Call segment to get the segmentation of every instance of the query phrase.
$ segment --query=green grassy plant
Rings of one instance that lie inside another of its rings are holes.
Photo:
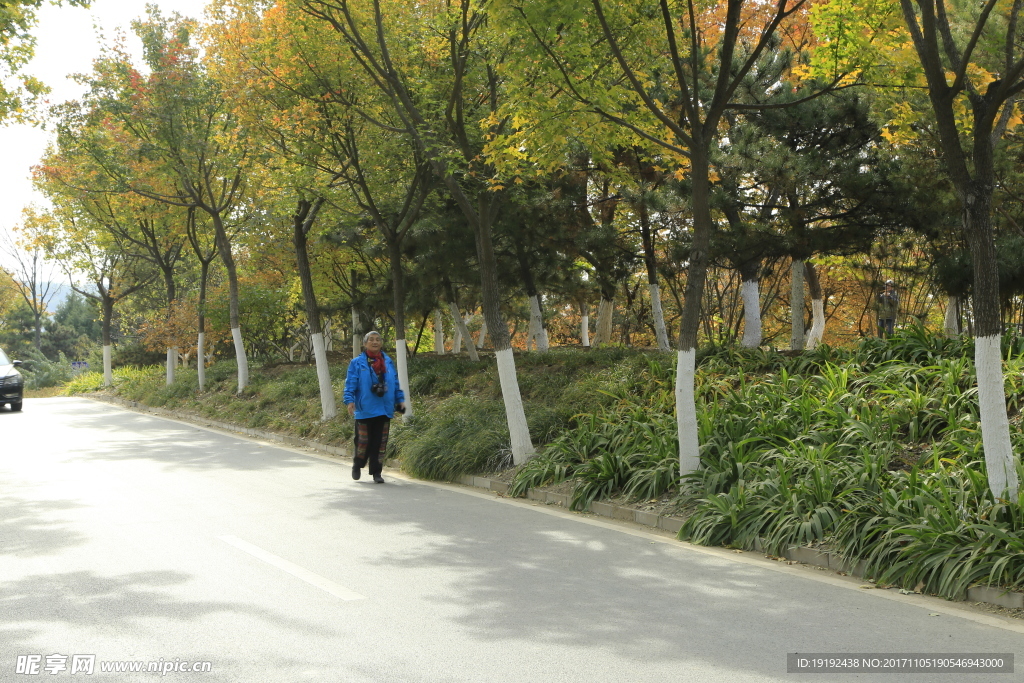
[[[403,469],[418,477],[450,481],[463,474],[498,469],[510,455],[509,437],[501,403],[480,401],[470,396],[456,394],[443,400],[427,414],[419,415],[394,427],[389,440],[389,452],[401,458]]]

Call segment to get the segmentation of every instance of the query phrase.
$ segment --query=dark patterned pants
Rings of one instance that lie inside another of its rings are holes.
[[[369,466],[368,470],[371,476],[381,475],[382,469],[381,457],[385,452],[389,434],[390,420],[386,415],[362,420],[356,420],[355,439],[355,454],[354,463],[360,468],[368,462]]]

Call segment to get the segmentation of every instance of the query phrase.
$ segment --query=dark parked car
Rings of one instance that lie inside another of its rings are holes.
[[[15,366],[21,366],[21,361],[11,361],[4,352],[0,349],[0,406],[7,403],[12,411],[21,411],[23,402],[23,388],[24,384],[22,376]]]

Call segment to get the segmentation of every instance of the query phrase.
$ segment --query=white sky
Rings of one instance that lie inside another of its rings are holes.
[[[90,71],[93,58],[98,57],[100,44],[94,26],[99,26],[108,40],[112,40],[118,29],[131,37],[130,22],[145,13],[146,0],[93,0],[90,9],[44,5],[39,12],[34,34],[37,38],[36,55],[33,61],[24,71],[40,79],[53,90],[48,98],[51,104],[75,99],[83,93],[83,87],[66,78],[68,74]],[[27,126],[10,124],[0,128],[0,231],[6,231],[20,223],[22,207],[35,203],[42,203],[42,199],[35,194],[29,179],[31,167],[38,162],[48,142],[49,132]],[[176,11],[183,15],[200,18],[207,0],[166,0],[157,2],[166,15]]]

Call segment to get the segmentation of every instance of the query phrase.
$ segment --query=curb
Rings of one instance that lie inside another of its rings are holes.
[[[111,396],[86,396],[81,397],[120,406],[141,412],[197,424],[289,446],[310,448],[338,457],[351,458],[350,450],[298,437],[279,434],[217,421],[189,413],[181,413]],[[684,522],[684,518],[658,514],[603,502],[593,502],[589,511],[601,517],[631,522],[676,534]],[[863,578],[867,563],[862,560],[851,566],[850,561],[837,554],[811,547],[792,546],[782,555],[788,561],[815,566]],[[973,586],[967,589],[966,601],[985,603],[1009,609],[1024,609],[1024,593],[988,586]],[[507,497],[508,483],[477,476],[464,475],[456,478],[455,483],[491,491]],[[527,491],[526,499],[570,509],[571,494],[549,492],[532,488]],[[755,552],[761,552],[761,543],[755,543]]]
[[[685,520],[682,518],[648,512],[604,502],[593,502],[590,507],[590,512],[608,518],[631,522],[664,530],[673,533],[677,533]],[[502,495],[508,495],[508,483],[477,476],[464,475],[457,478],[455,482],[463,485],[486,489]],[[550,492],[534,488],[527,490],[526,499],[558,506],[568,509],[572,498],[571,494]]]

